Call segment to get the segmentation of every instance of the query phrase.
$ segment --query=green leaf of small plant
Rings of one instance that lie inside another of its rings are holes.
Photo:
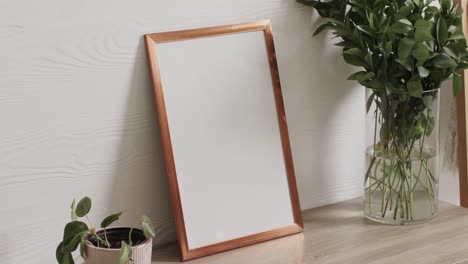
[[[127,264],[130,260],[132,256],[132,251],[130,246],[124,241],[122,241],[121,246],[121,248],[119,260],[119,264]]]
[[[147,238],[153,238],[155,235],[155,231],[154,227],[150,218],[144,215],[142,218],[142,227],[144,234]]]
[[[119,219],[122,214],[122,212],[120,212],[115,214],[114,214],[107,217],[101,222],[101,228],[106,228],[111,225],[111,224]]]
[[[88,231],[88,227],[84,222],[78,221],[74,221],[67,224],[64,229],[63,243],[63,247],[70,244],[75,237],[81,233]]]
[[[61,264],[73,264],[75,263],[73,257],[71,253],[67,253],[62,257],[61,261],[58,262]]]
[[[63,258],[64,254],[62,251],[63,247],[63,242],[60,242],[60,243],[57,248],[56,251],[56,259],[60,264],[60,262]]]
[[[88,214],[91,208],[92,203],[90,198],[88,197],[83,197],[85,198],[81,199],[76,208],[76,215],[79,217],[83,217]]]
[[[71,221],[77,221],[76,209],[75,204],[76,200],[74,198],[71,206]]]
[[[86,245],[86,240],[82,240],[84,241],[81,241],[80,246],[80,256],[84,259],[86,259],[86,249],[85,251]]]
[[[63,251],[68,252],[72,252],[76,250],[83,239],[87,232],[87,230],[82,232],[81,232],[76,235],[71,240],[66,243],[63,244]]]

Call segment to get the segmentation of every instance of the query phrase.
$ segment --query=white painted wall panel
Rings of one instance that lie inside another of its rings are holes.
[[[316,15],[311,19],[311,10],[290,0],[206,0],[192,1],[142,0],[136,1],[48,0],[36,1],[0,1],[0,202],[0,258],[2,263],[53,263],[55,249],[69,214],[69,203],[73,198],[88,195],[94,199],[94,208],[91,218],[96,226],[103,215],[122,209],[126,211],[121,224],[129,224],[144,212],[155,220],[157,231],[156,245],[175,239],[151,85],[142,35],[146,33],[242,22],[268,18],[272,21],[301,202],[304,209],[355,197],[361,195],[364,166],[364,90],[345,78],[354,71],[343,62],[338,48],[333,47],[326,34],[311,39],[312,31],[318,24]]]

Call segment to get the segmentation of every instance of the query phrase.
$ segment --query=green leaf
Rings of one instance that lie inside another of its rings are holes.
[[[366,67],[370,66],[361,58],[363,57],[348,54],[346,53],[343,54],[344,59],[348,64],[356,66]]]
[[[404,60],[396,59],[395,61],[399,63],[402,66],[408,71],[412,71],[412,65],[413,65],[410,59],[408,58]]]
[[[430,71],[422,66],[418,67],[418,70],[420,77],[424,78],[430,75]]]
[[[440,4],[442,9],[444,10],[448,10],[450,8],[451,4],[451,0],[440,0]]]
[[[398,44],[398,56],[401,61],[407,60],[405,59],[408,58],[411,53],[411,49],[412,50],[415,43],[414,40],[408,38],[404,38],[400,40]]]
[[[445,53],[446,54],[451,57],[455,59],[458,59],[458,55],[450,48],[445,46],[444,48],[443,46],[443,49]]]
[[[465,35],[461,33],[454,33],[456,34],[452,34],[447,40],[463,40],[465,39]]]
[[[428,6],[430,7],[427,7],[425,11],[427,12],[425,13],[435,13],[439,12],[439,9],[437,7],[433,6]]]
[[[77,221],[76,209],[75,204],[76,200],[74,198],[71,206],[71,221]]]
[[[368,113],[372,105],[373,101],[375,97],[375,93],[372,93],[371,97],[370,95],[368,99],[367,98],[366,107],[366,112]]]
[[[332,29],[336,27],[332,24],[328,23],[324,24],[323,24],[318,27],[313,34],[313,36],[315,36],[319,34],[325,30],[328,29]]]
[[[348,80],[354,80],[363,81],[371,79],[376,75],[372,72],[360,71],[361,72],[357,72],[348,77]]]
[[[361,50],[357,48],[349,48],[351,49],[347,49],[343,51],[343,54],[347,54],[355,56],[362,56],[363,54]]]
[[[76,215],[79,217],[83,217],[88,214],[91,208],[91,203],[92,205],[91,199],[88,197],[83,197],[85,198],[81,199],[76,208]]]
[[[409,20],[403,19],[393,24],[390,29],[391,31],[396,33],[405,34],[411,32],[413,29],[413,27],[406,22]]]
[[[366,35],[375,36],[375,31],[371,28],[367,26],[363,25],[356,25],[356,28],[362,32],[368,34]]]
[[[319,1],[313,0],[295,0],[299,3],[309,6],[316,6]]]
[[[443,54],[437,56],[433,59],[433,63],[434,67],[441,68],[441,69],[448,68],[457,67],[457,63],[452,59],[448,56]]]
[[[433,98],[433,96],[429,95],[428,96],[424,96],[423,98],[423,102],[426,107],[431,108],[432,108]]]
[[[75,263],[73,257],[71,253],[66,253],[68,254],[64,254],[64,255],[61,260],[61,261],[58,262],[61,264],[73,264]]]
[[[420,125],[416,125],[418,126],[414,126],[412,129],[412,134],[414,137],[418,137],[422,135],[424,132],[424,128]]]
[[[86,245],[86,241],[82,241],[80,244],[80,256],[84,259],[86,259],[86,249],[85,251]]]
[[[414,25],[407,19],[401,19],[398,21],[404,24],[412,27]]]
[[[446,20],[442,17],[440,17],[437,22],[437,36],[438,42],[441,46],[442,45],[447,41],[448,37],[448,28]]]
[[[388,41],[385,46],[385,50],[387,54],[390,54],[391,53],[393,49],[393,45],[392,41]]]
[[[337,19],[331,18],[327,18],[328,21],[334,24],[335,24],[345,27],[346,25],[347,24],[343,21]]]
[[[456,71],[458,71],[468,69],[468,64],[466,63],[459,63],[456,69]]]
[[[412,80],[407,83],[408,92],[410,96],[420,98],[422,95],[423,91],[423,87],[421,81],[422,80]]]
[[[120,213],[113,214],[105,218],[101,223],[101,228],[106,228],[111,225],[111,224],[119,219],[122,214],[122,212],[118,212]]]
[[[83,232],[84,232],[88,231],[88,227],[84,222],[78,221],[74,221],[67,224],[64,229],[63,243],[63,247],[70,244],[73,239],[78,235]]]
[[[425,45],[421,43],[418,43],[414,49],[413,48],[412,55],[413,57],[421,61],[425,61],[430,56],[430,52],[429,51]]]
[[[76,235],[68,242],[63,244],[63,251],[66,252],[72,252],[76,250],[81,242],[88,231],[88,230],[81,232]]]
[[[387,122],[383,122],[381,127],[380,130],[380,140],[384,142],[388,142],[390,138],[390,128]]]
[[[121,264],[127,264],[130,260],[132,256],[132,251],[130,246],[124,241],[122,241],[121,245],[121,249],[120,253],[119,262]]]
[[[425,131],[425,135],[429,137],[432,132],[435,126],[435,122],[434,117],[429,117],[426,121]],[[432,112],[428,112],[428,115],[432,114],[430,113]]]
[[[419,19],[415,24],[415,29],[414,40],[417,42],[429,41],[433,40],[433,37],[431,33],[432,31],[432,22],[424,20],[425,19]]]
[[[155,235],[155,230],[153,225],[151,219],[146,216],[143,216],[142,219],[142,226],[144,234],[147,238],[153,238]]]
[[[59,263],[61,261],[64,255],[63,251],[62,253],[63,246],[63,242],[60,242],[60,243],[56,249],[56,259]]]
[[[374,79],[366,81],[359,81],[360,84],[366,87],[376,90],[381,90],[385,88],[382,80],[381,80],[374,78]]]
[[[412,7],[408,6],[402,6],[399,11],[398,14],[402,17],[407,17],[412,11]]]
[[[453,95],[456,96],[460,94],[463,89],[463,81],[461,77],[457,74],[455,73],[453,76]]]

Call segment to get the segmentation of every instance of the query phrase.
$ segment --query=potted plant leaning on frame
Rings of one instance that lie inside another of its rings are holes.
[[[75,207],[75,199],[71,207],[71,221],[65,227],[63,236],[63,240],[58,246],[56,252],[56,258],[59,264],[70,264],[75,262],[72,254],[79,246],[81,257],[85,258],[86,264],[151,264],[152,244],[152,239],[155,235],[154,228],[149,218],[144,215],[138,225],[127,228],[123,227],[109,228],[109,226],[120,218],[122,212],[110,215],[103,220],[100,225],[101,229],[97,230],[90,224],[87,216],[91,208],[91,199],[85,196]],[[88,224],[77,219],[85,217]],[[135,227],[142,227],[140,229]]]
[[[449,0],[441,0],[437,3],[430,0],[333,0],[329,1],[297,0],[303,4],[314,7],[320,15],[328,20],[316,30],[315,35],[329,28],[340,40],[335,44],[343,48],[343,56],[346,63],[363,68],[349,77],[367,88],[367,167],[365,173],[365,187],[364,214],[371,220],[388,224],[404,224],[427,221],[438,213],[438,123],[439,89],[445,80],[452,79],[454,96],[462,90],[462,78],[456,73],[467,68],[468,55],[465,38],[461,27],[462,11]]]

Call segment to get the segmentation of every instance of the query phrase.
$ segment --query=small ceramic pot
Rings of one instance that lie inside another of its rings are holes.
[[[93,245],[87,242],[85,249],[85,264],[115,264],[119,263],[120,252],[120,248],[105,248],[94,246],[96,243],[93,237],[87,238]],[[132,232],[132,241],[142,241],[132,247],[132,254],[133,264],[151,264],[152,250],[152,239],[147,239],[144,235],[143,231],[139,229],[134,229]],[[128,239],[130,228],[116,227],[118,228],[107,228],[107,236],[110,241],[111,239],[120,241]],[[103,235],[103,230],[96,232],[100,235]]]

